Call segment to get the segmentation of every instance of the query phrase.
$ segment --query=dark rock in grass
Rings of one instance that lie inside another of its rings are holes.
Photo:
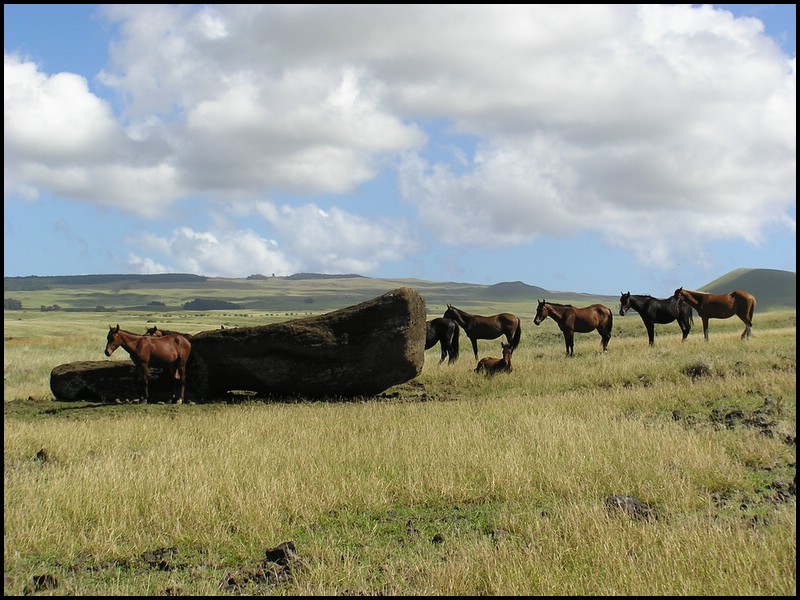
[[[416,377],[423,368],[426,331],[425,300],[412,288],[399,288],[366,302],[321,315],[268,325],[205,331],[191,337],[192,350],[187,369],[186,399],[215,400],[225,398],[231,391],[245,391],[266,397],[336,398],[374,395]],[[134,363],[101,361],[57,366],[51,373],[51,389],[56,399],[110,401],[120,398],[138,398],[142,384],[135,378]],[[158,402],[158,385],[151,385],[151,399]],[[168,394],[174,393],[174,382],[166,381]]]
[[[113,402],[118,400],[133,401],[143,396],[143,389],[132,361],[109,361],[82,361],[59,365],[51,371],[50,382],[51,391],[56,400],[66,401]],[[169,401],[176,392],[175,382],[169,377],[164,377],[163,369],[151,368],[150,390],[151,402]],[[186,399],[191,399],[188,393]]]
[[[200,332],[192,338],[192,358],[188,366],[187,387],[201,397],[219,397],[231,390],[248,390],[264,395],[322,397],[373,395],[416,377],[423,367],[426,330],[426,313],[424,299],[412,288],[399,288],[369,301],[318,316],[269,325]]]
[[[634,519],[641,520],[654,520],[658,518],[656,511],[653,507],[632,496],[611,496],[606,499],[606,505],[609,510],[613,512],[618,512]]]

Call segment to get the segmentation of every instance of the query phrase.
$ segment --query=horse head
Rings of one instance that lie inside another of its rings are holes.
[[[119,334],[120,329],[119,324],[117,324],[115,328],[109,325],[109,331],[107,337],[107,344],[104,352],[106,356],[110,357],[114,351],[118,348],[121,343],[118,333]]]
[[[538,305],[536,310],[536,314],[534,318],[534,325],[540,325],[543,320],[547,317],[546,307],[545,304],[546,304],[545,299],[539,300],[537,298]]]
[[[630,299],[631,295],[629,291],[625,293],[621,293],[620,298],[620,308],[619,312],[620,316],[624,316],[630,308]]]

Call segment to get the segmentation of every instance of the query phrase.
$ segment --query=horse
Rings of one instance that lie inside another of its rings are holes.
[[[657,299],[649,295],[633,295],[629,292],[621,293],[619,315],[624,316],[632,308],[639,314],[645,325],[648,335],[650,347],[654,345],[654,324],[667,324],[677,321],[682,333],[682,341],[686,340],[690,332],[693,321],[693,312],[691,306],[684,302],[675,302],[672,297],[665,299]]]
[[[613,314],[611,310],[602,304],[594,304],[580,309],[570,305],[546,302],[544,299],[539,301],[533,323],[538,326],[549,316],[557,323],[564,336],[567,356],[574,356],[574,332],[587,333],[597,330],[601,337],[602,350],[605,354],[611,336],[613,321]]]
[[[756,305],[756,298],[751,294],[742,290],[736,290],[726,294],[716,295],[698,291],[686,290],[681,287],[675,290],[673,297],[675,301],[682,300],[697,312],[702,321],[705,342],[709,341],[708,324],[710,318],[726,319],[735,315],[739,317],[746,326],[740,338],[743,340],[750,339],[753,315]]]
[[[502,358],[498,358],[486,357],[481,359],[478,363],[475,370],[476,373],[482,373],[489,376],[502,372],[512,372],[513,368],[511,362],[512,355],[514,348],[511,344],[501,343],[502,354]]]
[[[139,335],[121,329],[117,323],[116,327],[109,326],[109,331],[107,337],[107,343],[104,353],[109,358],[120,345],[128,353],[143,381],[144,393],[144,403],[149,402],[149,381],[150,366],[171,368],[173,372],[173,376],[176,380],[180,380],[180,393],[176,403],[182,404],[184,397],[186,378],[186,367],[191,350],[191,344],[185,336],[175,334],[160,336]]]
[[[449,356],[448,364],[452,364],[459,357],[459,346],[460,328],[454,320],[441,317],[426,321],[426,336],[425,351],[431,348],[440,342],[441,357],[439,363],[440,364]]]
[[[465,332],[471,341],[475,359],[478,359],[477,339],[493,340],[505,334],[508,343],[514,348],[518,347],[521,336],[521,325],[520,320],[516,315],[509,313],[503,313],[491,316],[472,315],[447,303],[447,309],[442,317],[454,320]]]
[[[145,335],[151,336],[160,337],[167,335],[180,335],[190,340],[193,334],[189,334],[175,331],[160,329],[155,325],[146,330]]]

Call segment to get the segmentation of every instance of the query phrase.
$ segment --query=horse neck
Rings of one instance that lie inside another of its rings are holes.
[[[134,350],[136,341],[143,336],[142,336],[126,331],[120,329],[117,333],[121,341],[120,346],[126,351],[130,354],[132,354]]]
[[[702,304],[704,299],[709,295],[703,292],[693,291],[687,290],[683,290],[682,296],[687,303],[691,306],[696,308]]]
[[[451,307],[451,309],[455,318],[453,320],[461,326],[462,328],[466,326],[466,322],[471,315],[459,309]]]
[[[549,316],[558,323],[562,322],[567,307],[558,306],[548,303],[545,306],[547,307],[548,315]]]

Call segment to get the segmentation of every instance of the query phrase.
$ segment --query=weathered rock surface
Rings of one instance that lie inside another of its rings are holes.
[[[103,402],[119,400],[124,401],[139,399],[143,396],[141,381],[137,376],[133,362],[129,360],[124,362],[120,361],[85,361],[63,364],[56,367],[51,371],[50,382],[51,391],[56,399],[71,401],[81,400]],[[151,402],[168,401],[177,393],[176,383],[169,377],[164,377],[161,369],[151,368],[150,391]]]
[[[423,370],[426,329],[426,313],[424,299],[412,288],[398,288],[369,301],[322,315],[269,325],[200,332],[191,338],[192,351],[187,370],[187,400],[210,401],[221,398],[231,391],[249,391],[264,396],[345,397],[376,394],[415,377]],[[62,400],[94,399],[111,400],[121,397],[138,397],[140,383],[134,379],[133,364],[102,361],[96,363],[72,363],[56,367],[51,374],[51,389],[56,398]],[[166,380],[166,389],[154,386],[154,400],[171,391]]]

